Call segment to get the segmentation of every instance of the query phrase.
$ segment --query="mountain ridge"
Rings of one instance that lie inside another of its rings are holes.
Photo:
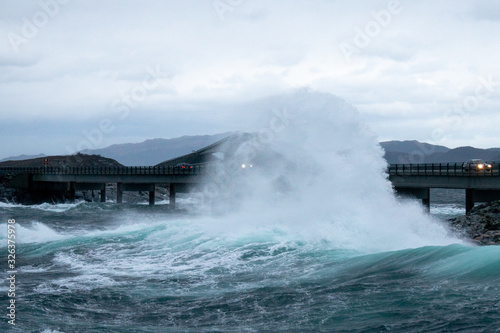
[[[188,154],[195,150],[203,148],[235,133],[227,132],[213,135],[201,135],[191,136],[185,135],[180,137],[168,139],[158,138],[148,139],[142,142],[136,143],[115,144],[104,148],[80,151],[81,154],[96,155],[115,160],[124,166],[140,166],[157,165],[171,159]],[[380,142],[380,146],[384,149],[384,157],[389,164],[426,163],[460,163],[473,158],[479,158],[491,162],[500,160],[500,148],[491,148],[485,149],[468,146],[458,147],[453,149],[440,145],[435,145],[415,140],[393,140]],[[43,157],[47,155],[41,154],[31,156],[25,155],[15,156],[4,159],[0,162],[26,160]]]
[[[453,149],[443,146],[430,144],[414,140],[410,141],[403,141],[393,140],[380,143],[385,152],[384,157],[389,164],[424,163],[454,163],[463,162],[473,158],[477,158],[492,162],[495,161],[500,161],[500,148],[491,148],[485,149],[468,146],[453,148]]]
[[[233,134],[233,132],[227,132],[213,135],[201,135],[191,136],[185,135],[180,137],[168,139],[159,138],[149,139],[139,143],[114,144],[105,148],[81,151],[81,153],[88,154],[96,154],[113,159],[126,166],[137,166],[156,165],[170,159],[187,154],[216,142],[223,138]]]

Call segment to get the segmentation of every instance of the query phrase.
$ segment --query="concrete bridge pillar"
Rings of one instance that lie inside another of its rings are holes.
[[[473,189],[466,189],[466,201],[465,205],[466,211],[466,215],[469,215],[471,211],[474,206],[474,198],[473,193],[474,193]]]
[[[103,189],[101,189],[100,194],[100,201],[101,203],[105,203],[106,201],[106,186],[105,184]]]
[[[117,196],[116,200],[117,204],[119,204],[123,202],[123,184],[121,183],[117,183]]]
[[[70,182],[69,185],[69,201],[72,203],[76,202],[75,201],[76,192],[75,189],[75,184],[74,182]]]
[[[422,197],[422,203],[426,210],[426,211],[430,213],[430,188],[427,188],[423,191],[425,192],[423,199]]]
[[[153,189],[149,191],[149,205],[152,206],[155,204],[155,188],[153,184]]]
[[[170,209],[174,210],[175,208],[175,184],[171,183],[170,182],[169,189],[169,199],[170,205],[169,203]]]

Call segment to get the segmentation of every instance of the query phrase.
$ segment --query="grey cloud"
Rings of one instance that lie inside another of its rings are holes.
[[[0,40],[0,118],[2,123],[18,123],[19,142],[37,131],[22,126],[22,119],[32,119],[48,130],[62,122],[75,135],[55,133],[43,139],[44,145],[56,145],[65,137],[77,144],[83,129],[90,130],[105,117],[115,120],[116,130],[106,136],[106,143],[187,134],[200,134],[237,129],[252,124],[251,109],[243,106],[250,101],[304,86],[339,95],[358,107],[381,136],[402,139],[422,138],[430,132],[452,103],[457,103],[476,86],[477,77],[496,73],[498,48],[494,33],[498,22],[487,17],[498,12],[496,1],[469,2],[465,1],[402,1],[403,10],[386,29],[348,63],[339,50],[339,42],[351,42],[356,29],[372,19],[371,12],[386,9],[387,1],[360,1],[348,3],[344,1],[243,1],[227,13],[222,22],[211,2],[173,1],[126,2],[114,0],[104,2],[72,0],[16,53],[5,38]],[[166,74],[158,86],[147,91],[147,96],[138,98],[127,119],[118,122],[113,104],[141,85],[149,66],[159,66]],[[38,2],[9,1],[0,15],[0,30],[3,34],[13,31],[19,33],[25,17],[29,19],[41,8]],[[31,148],[19,143],[19,153],[49,153],[38,147],[35,139]],[[488,111],[500,107],[499,99],[489,98]],[[498,115],[490,114],[489,123],[499,123]],[[423,114],[431,118],[425,122],[414,121]]]
[[[475,1],[473,6],[475,7],[473,13],[474,17],[479,20],[483,20],[500,21],[500,2],[493,0],[485,0],[483,1]]]

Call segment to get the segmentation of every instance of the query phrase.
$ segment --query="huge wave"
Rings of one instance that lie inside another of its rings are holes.
[[[228,215],[206,222],[208,231],[215,229],[220,233],[251,232],[258,230],[277,230],[291,238],[314,242],[326,241],[339,248],[373,252],[418,247],[429,245],[446,245],[462,241],[452,236],[441,222],[429,216],[417,202],[402,202],[396,198],[386,174],[386,163],[376,137],[353,107],[332,95],[301,90],[293,94],[268,99],[253,106],[252,112],[258,114],[257,119],[265,119],[250,141],[242,145],[235,154],[238,160],[255,164],[252,169],[233,174],[227,186],[222,189],[222,205],[230,206]]]
[[[256,103],[249,107],[255,118],[261,120],[260,127],[256,127],[253,139],[241,145],[234,155],[242,161],[254,163],[254,168],[231,173],[231,178],[220,179],[219,193],[212,193],[212,213],[217,205],[227,206],[223,215],[199,215],[197,231],[212,237],[268,237],[316,243],[327,242],[333,248],[372,252],[395,250],[433,245],[446,245],[463,242],[452,235],[441,222],[427,214],[417,202],[401,201],[396,198],[386,174],[386,163],[376,137],[353,107],[332,95],[301,90],[295,93],[271,98]],[[68,204],[32,206],[38,210],[57,213],[69,212],[73,209],[88,209],[87,204],[79,207]],[[36,229],[35,233],[41,237],[50,232]],[[24,236],[34,241],[37,235]],[[2,204],[7,209],[16,205]],[[262,151],[274,153],[261,155]]]

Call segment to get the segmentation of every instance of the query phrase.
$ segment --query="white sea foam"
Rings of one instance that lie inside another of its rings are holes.
[[[295,167],[288,169],[274,159],[263,165],[256,166],[252,173],[244,173],[231,183],[235,185],[226,190],[233,193],[225,197],[243,198],[238,202],[228,200],[230,206],[240,206],[233,213],[200,225],[201,229],[214,235],[244,235],[248,233],[272,234],[276,237],[309,241],[326,241],[337,247],[365,251],[382,251],[433,245],[445,245],[461,241],[448,235],[446,228],[427,214],[419,204],[399,201],[395,198],[391,185],[386,176],[386,163],[376,137],[368,128],[355,109],[331,95],[302,91],[295,94],[271,99],[263,104],[269,110],[285,110],[289,118],[279,123],[273,122],[258,133],[268,133],[265,144],[294,163]],[[289,191],[278,191],[274,185],[278,182],[285,183],[289,187]],[[254,147],[249,145],[248,152],[242,151],[240,156],[252,156]],[[276,130],[270,135],[273,124]]]
[[[54,212],[64,212],[68,210],[76,207],[84,203],[84,201],[79,201],[75,203],[63,203],[55,204],[45,203],[34,205],[23,205],[19,204],[9,203],[0,202],[0,208],[28,208],[45,211]]]
[[[71,203],[65,203],[53,204],[45,203],[37,205],[32,205],[27,207],[29,207],[35,209],[46,211],[55,212],[64,212],[85,203],[85,201],[77,201],[79,202]]]
[[[431,214],[439,216],[448,216],[453,217],[463,215],[465,214],[465,208],[463,205],[453,204],[435,204],[431,205],[430,210]]]
[[[11,203],[7,203],[3,202],[0,201],[0,208],[14,208],[19,206],[21,205]]]
[[[60,233],[46,225],[40,222],[35,221],[28,226],[18,222],[15,225],[15,238],[16,244],[37,243],[42,243],[60,240],[65,239],[72,236]],[[0,228],[0,239],[7,239],[7,227],[3,228]]]
[[[33,222],[29,227],[25,227],[20,223],[16,223],[16,243],[42,243],[60,240],[65,239],[71,237],[71,236],[57,232],[57,231],[42,223],[38,222]],[[5,238],[7,236],[1,235]]]

